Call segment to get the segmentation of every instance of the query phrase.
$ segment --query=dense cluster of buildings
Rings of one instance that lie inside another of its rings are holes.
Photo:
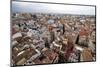
[[[12,65],[26,65],[41,64],[45,64],[62,63],[76,62],[87,61],[95,61],[96,51],[96,35],[95,16],[79,15],[74,15],[56,14],[47,14],[39,13],[35,14],[23,13],[13,13],[12,16],[12,20],[11,24],[12,26],[11,28],[12,32],[11,37],[12,55],[11,62],[12,60]]]

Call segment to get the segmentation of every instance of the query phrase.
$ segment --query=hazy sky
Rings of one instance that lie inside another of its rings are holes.
[[[36,13],[34,12],[39,13],[55,13],[68,14],[73,14],[86,15],[95,15],[95,7],[91,6],[85,6],[73,5],[69,5],[57,4],[53,4],[41,3],[37,3],[23,2],[17,2],[13,1],[12,4],[12,12],[19,12],[24,13],[22,12],[28,13],[26,12],[31,13]]]

